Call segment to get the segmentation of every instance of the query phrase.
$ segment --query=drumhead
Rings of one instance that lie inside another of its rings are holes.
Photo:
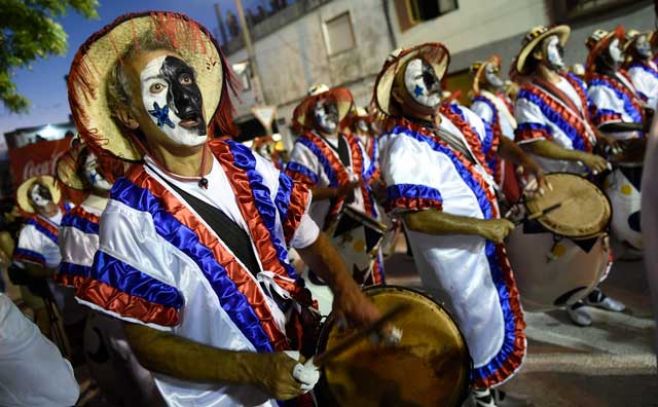
[[[592,183],[584,178],[575,174],[559,173],[545,175],[553,190],[546,190],[544,195],[525,201],[529,214],[535,214],[558,203],[562,203],[560,207],[537,219],[545,228],[556,234],[573,238],[585,238],[597,235],[607,228],[611,215],[611,207],[609,201],[602,190]]]
[[[405,288],[388,286],[366,288],[366,293],[380,310],[385,311],[401,303],[407,304],[411,309],[391,322],[402,331],[401,343],[393,347],[385,347],[374,344],[368,339],[363,339],[352,348],[326,364],[323,369],[324,377],[319,391],[326,394],[316,394],[323,405],[368,406],[397,405],[460,406],[467,394],[472,364],[467,347],[461,333],[451,317],[440,305],[421,293]],[[331,348],[352,332],[337,330],[331,315],[321,334],[318,353]]]

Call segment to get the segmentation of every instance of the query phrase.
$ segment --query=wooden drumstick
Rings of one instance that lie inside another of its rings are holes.
[[[534,213],[527,216],[526,220],[532,220],[540,218],[561,207],[564,201],[563,201],[550,206],[544,209],[539,212]]]
[[[320,367],[356,345],[360,340],[374,332],[381,330],[387,322],[405,312],[410,308],[408,304],[398,304],[383,314],[381,318],[372,323],[358,329],[346,338],[337,343],[337,344],[323,353],[309,360],[315,367]]]

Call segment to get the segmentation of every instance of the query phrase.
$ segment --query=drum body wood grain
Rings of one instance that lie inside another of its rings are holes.
[[[463,337],[450,315],[437,303],[423,294],[404,288],[391,286],[367,288],[365,292],[380,310],[385,311],[401,303],[408,305],[411,309],[391,322],[403,331],[400,345],[389,347],[378,345],[367,339],[362,340],[352,348],[327,364],[323,370],[323,379],[317,388],[316,395],[320,405],[365,406],[460,406],[467,394],[471,369],[471,360]],[[337,342],[349,335],[350,331],[341,331],[335,325],[331,316],[322,332],[319,344],[319,353],[331,348]]]

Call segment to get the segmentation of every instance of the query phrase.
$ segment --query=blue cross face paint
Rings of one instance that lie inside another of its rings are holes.
[[[96,156],[90,152],[87,156],[84,163],[83,170],[85,177],[91,186],[96,189],[103,191],[108,191],[112,188],[112,184],[105,179],[98,171],[98,164]]]
[[[179,58],[168,55],[163,55],[152,60],[145,66],[140,75],[142,99],[145,108],[155,125],[171,140],[176,144],[184,146],[197,146],[203,144],[207,137],[206,123],[203,114],[203,105],[201,92],[195,80],[194,71],[191,67]]]
[[[416,103],[429,108],[435,108],[440,104],[441,98],[441,90],[440,81],[431,65],[420,58],[417,58],[410,61],[405,68],[404,81],[406,90]]]

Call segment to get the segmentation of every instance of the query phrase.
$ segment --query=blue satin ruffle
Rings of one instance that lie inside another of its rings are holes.
[[[90,234],[99,234],[99,224],[93,222],[87,219],[80,216],[76,216],[72,214],[68,214],[63,217],[61,225],[63,227],[73,227],[85,233]]]
[[[88,278],[92,275],[92,267],[77,264],[68,262],[60,263],[59,271],[61,274],[65,274],[73,276],[78,276]]]
[[[643,121],[642,112],[635,108],[630,100],[628,95],[620,90],[615,86],[605,79],[601,78],[595,78],[590,81],[589,84],[590,87],[596,86],[600,86],[605,87],[613,91],[617,97],[623,101],[624,109],[627,115],[631,118],[634,123],[642,123]]]
[[[319,179],[318,175],[311,170],[307,167],[297,162],[291,161],[286,164],[286,171],[296,172],[308,178],[311,182],[313,187],[318,183]]]
[[[210,284],[218,299],[221,306],[244,335],[254,346],[259,351],[272,352],[273,347],[261,324],[260,320],[249,303],[245,295],[240,292],[228,275],[225,268],[217,261],[210,249],[201,243],[194,231],[182,224],[163,208],[159,200],[147,190],[139,187],[124,179],[119,179],[112,190],[112,198],[131,207],[151,214],[157,233],[164,239],[193,260]]]
[[[271,193],[268,187],[264,183],[262,176],[256,170],[256,160],[251,150],[245,146],[237,142],[229,141],[228,143],[234,158],[234,163],[247,174],[252,193],[256,207],[269,232],[271,242],[275,248],[279,262],[285,269],[289,277],[297,280],[298,276],[294,268],[288,261],[288,252],[286,247],[276,234],[276,218],[277,210],[271,198]],[[290,203],[289,196],[287,202],[278,202],[280,205],[288,207]]]
[[[58,236],[42,225],[34,218],[31,218],[26,221],[26,224],[29,224],[34,226],[39,232],[43,234],[49,239],[55,243],[57,244],[58,242]]]
[[[328,160],[315,144],[308,138],[303,136],[298,138],[297,142],[305,146],[310,149],[317,158],[323,168],[325,173],[329,179],[329,187],[336,188],[338,184],[337,174],[336,174]]]
[[[530,90],[523,88],[519,93],[517,98],[527,100],[539,107],[541,112],[549,121],[555,125],[571,140],[573,148],[580,151],[585,151],[585,143],[582,137],[587,137],[587,135],[580,135],[577,129],[572,126],[564,117],[554,110],[548,105],[537,95]],[[524,123],[520,123],[516,130],[520,130]]]
[[[29,261],[40,264],[45,265],[46,261],[44,256],[34,251],[28,249],[20,248],[16,248],[13,255],[19,260],[24,260]]]
[[[397,184],[386,187],[387,196],[387,200],[392,201],[399,198],[416,199],[427,199],[441,203],[443,200],[440,193],[437,189],[423,185],[415,184]]]
[[[139,297],[152,303],[174,308],[179,309],[183,306],[184,302],[182,294],[176,288],[161,282],[146,274],[136,269],[130,265],[100,250],[96,254],[93,267],[89,271],[90,277],[132,296]],[[79,269],[75,271],[84,271]]]

